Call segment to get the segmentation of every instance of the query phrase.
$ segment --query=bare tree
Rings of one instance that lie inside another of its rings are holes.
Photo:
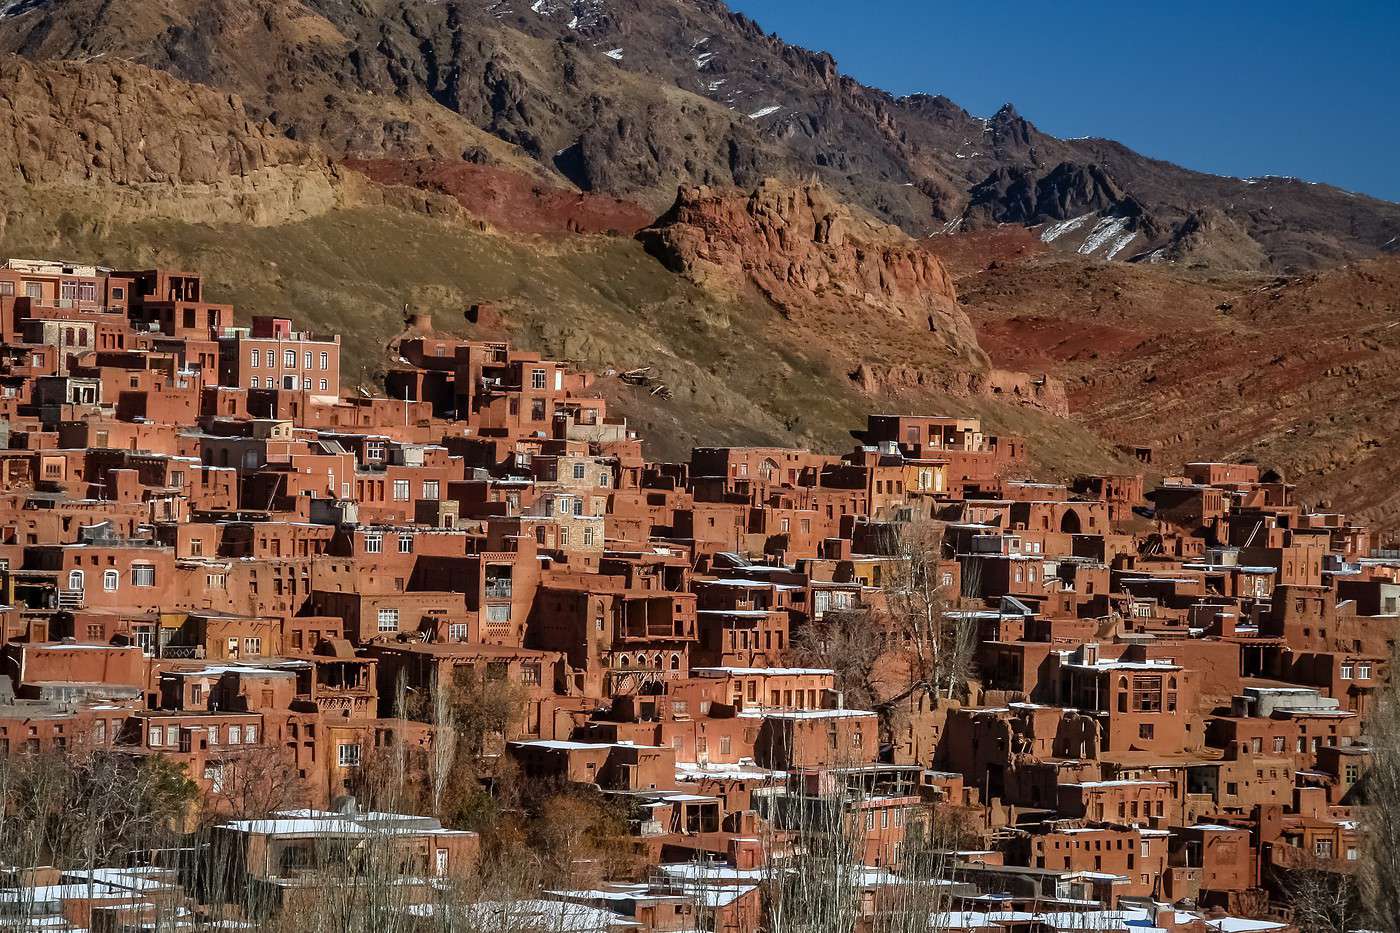
[[[274,812],[307,806],[309,790],[288,749],[279,746],[262,745],[244,749],[237,756],[223,762],[215,780],[204,801],[207,817],[231,817],[239,819],[253,819],[265,817]]]
[[[1281,872],[1280,884],[1292,913],[1293,922],[1301,933],[1346,933],[1361,928],[1366,915],[1361,898],[1360,886],[1352,873],[1334,862],[1309,858]]]
[[[1365,775],[1363,788],[1365,803],[1362,812],[1362,824],[1365,831],[1365,854],[1360,879],[1365,901],[1371,913],[1367,927],[1379,933],[1400,933],[1400,687],[1392,681],[1382,696],[1376,712],[1367,723],[1368,736],[1373,752],[1372,765]],[[1393,661],[1389,668],[1392,672],[1400,670]]]
[[[964,692],[971,674],[976,632],[974,623],[966,613],[958,612],[956,600],[950,598],[939,569],[942,537],[942,525],[923,519],[912,523],[890,526],[888,550],[893,559],[881,587],[891,651],[896,654],[905,671],[905,688],[882,701],[891,706],[921,691],[933,698],[941,697],[953,698]]]
[[[869,709],[880,701],[880,691],[876,680],[879,661],[886,648],[886,639],[878,626],[874,625],[867,610],[828,612],[820,622],[809,622],[798,629],[791,641],[790,657],[796,665],[832,669],[836,689],[842,692],[848,706]]]

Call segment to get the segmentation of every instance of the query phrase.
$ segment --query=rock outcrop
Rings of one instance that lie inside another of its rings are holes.
[[[0,56],[0,128],[0,176],[30,193],[56,188],[83,188],[95,213],[114,213],[127,220],[150,214],[205,222],[274,223],[320,213],[335,205],[342,195],[337,171],[314,149],[287,138],[271,124],[251,119],[238,96],[178,80],[165,73],[125,62],[37,64],[16,56]]]
[[[820,330],[824,318],[855,315],[870,320],[872,332],[888,331],[892,339],[935,336],[953,356],[980,369],[985,363],[969,321],[958,305],[953,281],[940,261],[899,230],[846,206],[817,184],[790,186],[768,179],[751,193],[703,186],[683,187],[671,209],[637,237],[668,268],[712,288],[756,287],[785,317]],[[851,347],[855,353],[874,347]]]

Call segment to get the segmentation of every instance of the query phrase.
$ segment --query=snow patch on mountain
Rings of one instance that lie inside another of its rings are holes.
[[[762,108],[747,115],[749,119],[758,119],[774,113],[782,109],[781,105],[770,105]]]
[[[1077,217],[1055,223],[1045,228],[1041,233],[1040,238],[1042,242],[1049,243],[1068,233],[1072,232],[1082,226],[1091,215],[1085,214]]]
[[[1084,255],[1090,255],[1111,242],[1115,242],[1123,233],[1129,222],[1129,218],[1121,217],[1107,217],[1096,224],[1077,251]],[[1122,244],[1118,249],[1127,244]]]
[[[20,16],[46,6],[50,0],[0,0],[0,19]]]

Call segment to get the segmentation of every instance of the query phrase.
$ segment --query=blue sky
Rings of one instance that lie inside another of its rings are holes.
[[[731,0],[731,4],[791,43],[832,52],[843,72],[897,94],[920,92],[944,94],[978,116],[989,115],[1008,101],[1042,130],[1061,137],[1094,135],[1117,139],[1144,153],[1200,170],[1230,175],[1293,175],[1400,202],[1400,2],[1197,2],[1151,3],[1013,2],[943,3],[915,0],[806,0]]]

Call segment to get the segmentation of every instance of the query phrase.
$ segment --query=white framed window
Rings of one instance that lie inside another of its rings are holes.
[[[323,392],[328,391],[328,381],[325,379],[321,379],[319,382],[319,390]]]
[[[383,460],[385,452],[385,445],[383,441],[372,440],[366,443],[366,458],[373,460]]]
[[[422,485],[422,498],[431,501],[438,500],[440,496],[440,481],[436,480],[425,480]]]
[[[406,532],[400,532],[398,539],[398,549],[399,553],[411,553],[413,549],[414,535]]]
[[[237,745],[242,744],[242,733],[241,726],[237,724],[228,725],[228,745]]]
[[[397,632],[399,628],[399,610],[396,608],[380,608],[377,612],[377,630],[381,633],[390,633]]]
[[[284,368],[296,368],[297,362],[297,355],[295,350],[288,349],[284,351],[283,358]]]
[[[410,497],[409,481],[405,479],[393,480],[393,497],[395,501],[408,501]]]
[[[250,383],[251,388],[260,388],[260,378],[257,376],[252,376]]]
[[[382,553],[382,534],[379,532],[372,532],[365,535],[365,547],[366,553]]]
[[[301,381],[302,387],[305,390],[310,390],[312,387],[312,379],[309,377],[303,377]]]
[[[148,733],[148,743],[150,747],[160,747],[163,743],[163,731],[161,727],[157,726],[150,726]]]
[[[584,480],[586,473],[586,466],[582,463],[575,463],[573,466],[573,476],[574,480]]]
[[[1370,679],[1372,675],[1372,665],[1368,662],[1359,662],[1356,669],[1357,673],[1357,679],[1364,680]]]
[[[308,350],[304,354],[304,363],[303,368],[308,370],[312,368],[313,364],[313,352]]]
[[[466,642],[469,637],[469,625],[465,623],[449,623],[448,636],[450,641],[457,642]]]
[[[133,586],[142,587],[153,587],[155,584],[155,566],[147,564],[137,564],[132,566],[131,571],[131,581]]]
[[[260,352],[255,349],[250,352],[250,364],[252,368],[258,368],[260,361]]]
[[[542,390],[546,388],[546,371],[541,368],[536,368],[531,370],[531,388],[537,390]]]
[[[611,474],[605,470],[598,474],[597,486],[606,488],[610,486]]]
[[[329,354],[325,351],[320,351],[320,368],[323,372],[329,368]]]
[[[1348,680],[1353,679],[1353,672],[1354,668],[1352,663],[1348,662],[1342,664],[1340,670],[1340,677],[1344,680]]]
[[[255,636],[250,636],[243,639],[243,650],[244,656],[261,656],[261,637]]]
[[[115,570],[106,570],[103,574],[103,590],[109,592],[113,592],[118,590],[120,573]]]
[[[361,746],[353,743],[342,743],[337,745],[337,764],[343,768],[356,768],[360,766],[361,760]]]
[[[487,621],[493,623],[509,623],[511,616],[511,608],[510,604],[489,604],[487,607]]]
[[[275,368],[276,364],[276,355],[274,350],[268,349],[265,353],[266,366],[269,368]]]
[[[592,526],[587,526],[584,530],[584,546],[592,546],[595,542],[595,532]]]

